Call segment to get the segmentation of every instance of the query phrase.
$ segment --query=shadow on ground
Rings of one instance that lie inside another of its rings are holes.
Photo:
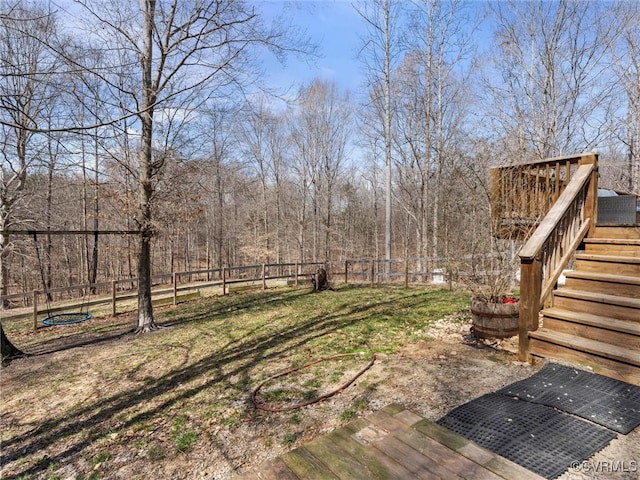
[[[297,351],[311,341],[367,319],[371,311],[393,313],[396,306],[393,302],[370,302],[366,305],[343,306],[328,314],[319,314],[294,325],[259,327],[238,339],[229,340],[225,345],[199,360],[176,369],[161,377],[104,398],[60,416],[53,411],[51,417],[31,430],[3,441],[0,464],[5,466],[26,457],[37,457],[39,451],[55,445],[63,447],[53,456],[44,458],[7,478],[23,478],[40,474],[53,464],[61,465],[107,434],[102,425],[125,410],[135,409],[139,411],[118,426],[122,429],[159,415],[186,399],[193,397],[203,390],[233,378],[234,384],[245,385],[249,397],[249,386],[253,380],[250,375],[251,369],[260,363],[282,357],[288,353]],[[179,329],[182,325],[207,321],[212,327],[211,318],[219,315],[222,321],[228,321],[230,313],[255,309],[271,309],[305,295],[311,295],[308,291],[295,290],[268,296],[260,294],[246,296],[238,303],[221,303],[207,308],[204,303],[186,316],[176,310],[167,314],[161,330]],[[118,332],[90,339],[79,336],[67,340],[64,345],[57,348],[52,344],[37,353],[43,355],[67,349],[100,344],[107,349],[110,344],[132,333]],[[206,377],[206,382],[191,388],[177,390],[176,387]],[[151,400],[163,399],[158,403]],[[228,365],[235,365],[229,370]]]

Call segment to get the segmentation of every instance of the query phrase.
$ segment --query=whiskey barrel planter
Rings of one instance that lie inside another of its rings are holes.
[[[471,308],[473,327],[473,331],[476,337],[481,338],[507,338],[518,335],[519,327],[519,303],[491,303],[480,299],[474,298],[471,302]]]

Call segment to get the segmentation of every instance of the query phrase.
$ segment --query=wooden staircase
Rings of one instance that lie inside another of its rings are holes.
[[[526,163],[505,165],[491,168],[491,191],[492,220],[500,226],[499,233],[503,238],[523,238],[527,241],[520,252],[519,357],[520,361],[532,361],[536,357],[566,360],[585,364],[602,374],[640,385],[640,225],[601,225],[597,224],[598,200],[598,153],[584,153]],[[557,282],[562,273],[574,259],[576,269],[567,275],[565,285],[557,289]],[[536,229],[532,234],[515,228],[532,219]],[[526,232],[526,236],[518,236],[520,231]]]
[[[528,332],[530,355],[574,361],[592,367],[596,372],[640,386],[640,226],[597,226],[591,235],[584,239],[585,251],[575,255],[575,270],[566,274],[566,285],[553,291],[551,305],[541,311],[542,327]]]

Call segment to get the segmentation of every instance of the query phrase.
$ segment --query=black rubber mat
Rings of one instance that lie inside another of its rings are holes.
[[[566,414],[547,406],[520,400],[515,398],[496,393],[490,393],[456,408],[440,419],[437,423],[516,463],[546,478],[552,479],[561,474],[577,462],[581,462],[607,445],[617,434],[607,429]]]
[[[526,379],[507,386],[497,392],[534,403],[550,406],[597,423],[622,434],[627,434],[640,424],[640,387],[597,374],[554,363],[548,363],[532,376]]]

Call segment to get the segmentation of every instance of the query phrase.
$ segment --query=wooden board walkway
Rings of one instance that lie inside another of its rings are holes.
[[[356,420],[322,437],[316,439],[275,459],[235,476],[234,480],[336,480],[435,479],[538,480],[542,477],[434,423],[419,416],[397,404],[392,404],[365,418]]]

